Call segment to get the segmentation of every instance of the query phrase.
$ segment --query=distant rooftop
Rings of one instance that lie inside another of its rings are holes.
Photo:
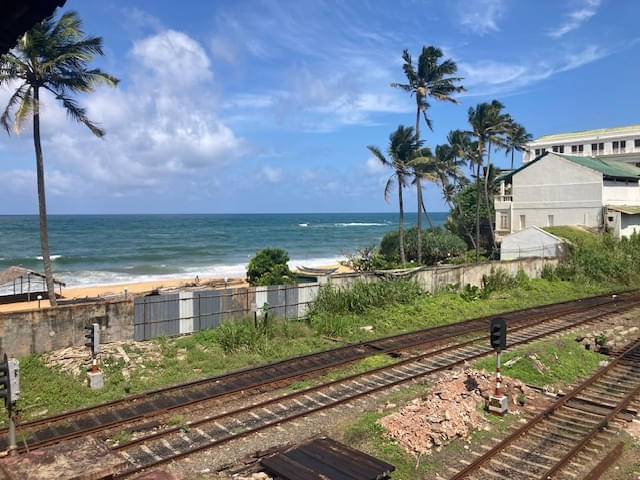
[[[617,127],[578,131],[554,134],[546,135],[540,137],[534,140],[534,142],[561,139],[565,137],[584,136],[596,136],[635,131],[640,129],[640,124],[634,125]]]
[[[554,155],[599,172],[603,173],[606,177],[618,179],[634,180],[636,181],[640,179],[640,169],[634,165],[627,163],[609,159],[605,160],[599,158],[569,155],[550,152],[548,151],[532,160],[526,163],[517,169],[500,173],[495,179],[495,183],[511,178],[515,174],[528,167],[534,164],[547,155]]]

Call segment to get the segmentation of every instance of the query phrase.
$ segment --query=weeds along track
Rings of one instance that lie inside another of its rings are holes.
[[[18,425],[19,450],[31,450],[63,440],[116,428],[122,425],[134,423],[228,395],[276,385],[347,364],[377,354],[389,354],[414,348],[421,348],[453,342],[457,337],[472,334],[486,335],[491,318],[498,316],[507,316],[510,330],[547,322],[582,317],[584,321],[592,321],[600,315],[626,310],[640,305],[640,290],[615,296],[606,295],[538,307],[484,317],[408,333],[391,336],[280,361],[270,364],[194,381],[127,397],[111,402],[67,412]],[[0,449],[6,448],[5,429],[0,431]]]
[[[637,414],[640,407],[640,337],[629,348],[594,375],[480,456],[454,476],[452,480],[476,480],[514,478],[525,480],[562,480],[597,479],[622,451],[618,438],[620,419],[629,413]]]
[[[480,358],[493,352],[485,338],[480,342],[476,339],[471,340],[401,360],[393,364],[266,400],[258,403],[164,429],[113,447],[125,457],[131,465],[128,469],[116,474],[111,478],[126,478],[149,468],[185,457],[267,429],[281,425],[307,415],[343,405],[365,396],[371,395]],[[560,316],[550,320],[526,326],[512,327],[509,334],[509,348],[557,334],[561,334],[582,327],[586,323],[598,321],[605,322],[613,315],[638,306],[638,300],[626,302],[623,306],[610,304],[591,307],[589,311]]]

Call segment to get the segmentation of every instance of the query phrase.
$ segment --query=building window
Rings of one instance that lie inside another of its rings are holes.
[[[547,152],[547,148],[542,148],[542,153],[546,153]]]
[[[635,139],[634,141],[634,145],[636,148],[640,147],[640,139]]]
[[[557,146],[552,146],[552,151],[556,153],[558,152],[558,148],[560,147]]]
[[[554,215],[548,215],[547,222],[547,226],[553,226],[554,224]]]
[[[571,152],[574,153],[583,153],[584,149],[584,145],[572,145],[571,148]]]
[[[541,151],[540,149],[535,149],[535,155],[538,156],[540,155]]]
[[[520,215],[520,228],[521,230],[526,228],[526,215]]]
[[[556,146],[552,146],[552,148],[553,152],[558,153],[564,153],[564,145],[554,145]]]
[[[594,154],[603,153],[604,151],[604,143],[593,143],[591,146],[591,153]]]
[[[619,142],[617,141],[613,141],[612,144],[612,148],[614,153],[617,153],[619,149]]]
[[[620,152],[625,152],[626,148],[626,142],[627,141],[623,140],[621,141],[620,142]]]
[[[501,214],[500,219],[500,229],[504,231],[509,229],[509,224],[508,220],[509,218],[507,215],[503,214]]]

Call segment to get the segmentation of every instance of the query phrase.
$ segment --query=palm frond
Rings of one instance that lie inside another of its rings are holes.
[[[99,137],[103,137],[106,132],[95,123],[88,119],[86,115],[86,110],[78,105],[75,100],[50,88],[45,86],[46,89],[55,95],[57,100],[61,101],[65,109],[68,116],[74,120],[87,126],[93,134]]]
[[[381,150],[377,147],[372,145],[367,146],[367,148],[378,161],[382,164],[386,166],[391,166],[392,164],[384,155]]]
[[[389,195],[392,188],[394,184],[395,174],[394,174],[387,180],[384,191],[384,199],[387,203],[391,202],[389,200]]]
[[[11,113],[14,108],[19,102],[23,102],[26,92],[28,92],[29,88],[28,84],[24,83],[19,86],[11,96],[0,118],[0,123],[10,135],[12,127],[11,123]],[[19,110],[22,107],[18,107]]]

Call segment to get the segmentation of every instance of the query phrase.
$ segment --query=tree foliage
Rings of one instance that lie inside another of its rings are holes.
[[[433,265],[444,260],[463,254],[467,248],[466,243],[458,236],[442,228],[438,227],[422,231],[422,260],[427,265]],[[397,262],[399,257],[399,243],[398,234],[395,230],[385,234],[381,242],[380,250],[383,256],[389,261],[393,261]],[[417,227],[412,227],[406,231],[405,238],[406,255],[409,261],[417,261],[418,257],[418,242]]]
[[[251,286],[294,284],[294,275],[290,270],[287,263],[290,259],[288,254],[285,250],[277,248],[265,248],[257,253],[250,261],[247,270],[247,279]]]

